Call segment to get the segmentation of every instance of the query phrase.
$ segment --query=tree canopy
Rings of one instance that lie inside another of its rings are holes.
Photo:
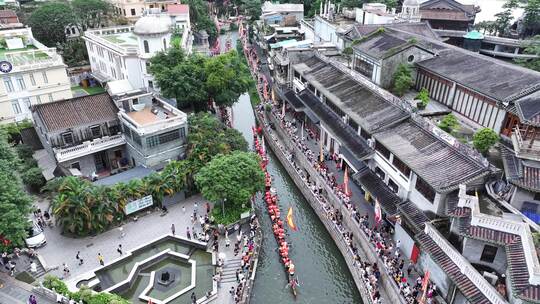
[[[239,208],[242,204],[246,204],[255,193],[264,189],[264,174],[259,165],[259,160],[257,155],[251,152],[246,152],[236,151],[227,155],[219,155],[215,157],[195,175],[195,181],[203,196],[207,199],[213,202],[219,202],[226,199],[226,206]]]
[[[77,18],[77,23],[82,30],[84,31],[89,28],[93,28],[100,27],[103,21],[103,17],[107,15],[111,11],[112,7],[111,4],[103,0],[72,0],[71,3],[74,13]]]
[[[20,179],[15,173],[19,164],[19,159],[12,146],[7,141],[7,134],[2,130],[0,130],[0,214],[3,214],[0,218],[0,250],[5,250],[10,248],[22,246],[27,235],[26,230],[29,225],[27,216],[31,209],[31,201],[24,190]]]
[[[232,50],[227,53],[208,58],[197,54],[186,55],[182,49],[173,47],[164,52],[158,53],[151,60],[150,71],[153,75],[164,96],[168,98],[176,98],[179,107],[191,106],[196,111],[206,110],[208,100],[214,100],[218,106],[230,106],[239,99],[240,95],[248,91],[253,82],[247,66],[238,54],[236,50]]]
[[[393,76],[393,90],[396,95],[401,96],[409,90],[413,83],[410,66],[402,63],[398,67],[396,71]]]
[[[67,3],[57,2],[49,2],[37,8],[32,14],[29,19],[29,25],[32,29],[33,35],[39,41],[49,47],[55,47],[58,43],[62,43],[66,42],[66,38],[65,29],[67,25],[76,24],[77,19],[71,7]]]
[[[537,55],[537,58],[527,59],[516,59],[515,62],[523,66],[533,70],[538,71],[540,72],[540,35],[536,35],[536,36],[532,38],[532,43],[526,46],[523,53],[526,54]]]
[[[482,128],[475,133],[473,137],[473,144],[475,148],[483,154],[486,154],[493,145],[498,142],[499,138],[496,132],[489,128]]]

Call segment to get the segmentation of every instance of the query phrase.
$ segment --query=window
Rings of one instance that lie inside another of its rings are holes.
[[[540,201],[540,193],[535,193],[534,196],[533,200]]]
[[[24,104],[25,110],[26,112],[26,110],[30,111],[31,103],[30,98],[23,98],[22,100]]]
[[[22,90],[26,89],[26,87],[24,79],[22,76],[18,76],[16,79],[17,81],[18,87]]]
[[[142,141],[140,136],[134,132],[132,134],[133,141],[139,146],[142,146]]]
[[[78,162],[73,163],[71,164],[71,168],[76,169],[80,170],[79,171],[81,170],[80,165],[80,163]]]
[[[122,125],[122,128],[125,135],[130,138],[132,137],[132,132],[130,128],[126,125],[124,125],[126,124]]]
[[[114,126],[109,126],[109,134],[111,135],[115,135],[119,133],[120,131],[120,127],[117,125],[112,125]]]
[[[36,98],[37,104],[41,104],[41,99],[39,95],[36,95]]]
[[[48,95],[49,102],[53,102],[54,101],[53,96],[50,92]]]
[[[166,41],[164,38],[163,41],[164,51],[166,48],[167,50]]]
[[[62,138],[65,145],[73,144],[74,140],[73,141],[73,136],[72,132],[67,132],[62,134]]]
[[[378,176],[383,180],[386,178],[386,174],[385,173],[381,168],[377,167],[375,169],[375,174]]]
[[[5,78],[4,80],[4,84],[7,92],[10,93],[8,92],[13,92],[14,90],[13,84],[10,78]]]
[[[97,126],[93,126],[90,128],[91,132],[93,138],[101,137],[101,129],[99,125]]]
[[[429,202],[433,203],[435,196],[435,192],[431,186],[426,182],[418,176],[417,177],[416,183],[415,185],[415,189],[425,197]]]
[[[29,74],[29,76],[31,83],[32,86],[36,86],[36,82],[33,74],[34,73]]]
[[[363,127],[360,132],[360,136],[367,140],[368,139],[372,138],[371,137],[371,136]]]
[[[136,105],[140,103],[139,102],[138,98],[134,98],[133,100],[132,98],[132,105]]]
[[[154,147],[158,145],[167,143],[175,140],[180,139],[182,131],[177,130],[173,130],[173,131],[166,132],[158,135],[151,136],[146,139],[147,146],[150,147]],[[183,131],[183,128],[179,129]]]
[[[12,103],[12,107],[15,114],[19,114],[21,113],[21,109],[19,104],[18,101],[19,100],[14,100],[10,103]]]
[[[411,56],[408,56],[407,60],[410,64],[411,63],[413,62],[415,58],[414,55],[409,55]]]
[[[150,81],[149,79],[148,83],[148,87],[150,88],[154,88],[153,81]]]
[[[43,71],[42,74],[43,79],[44,83],[48,83],[48,79],[46,71]]]
[[[180,136],[181,138],[185,138],[185,128],[180,128]]]
[[[389,188],[395,193],[398,193],[399,189],[399,186],[390,178],[389,177],[388,184]]]
[[[496,256],[498,249],[497,247],[488,245],[484,245],[480,260],[489,263],[493,263],[494,260]]]
[[[144,40],[143,43],[144,47],[144,51],[145,53],[149,53],[149,45],[147,40]]]
[[[395,167],[408,178],[410,174],[411,170],[408,166],[396,157],[394,156],[393,160],[392,162]]]
[[[127,10],[123,9],[123,15],[126,16],[127,14],[126,15],[126,11]]]
[[[152,136],[148,138],[147,137],[146,142],[148,147],[153,147],[159,145],[159,140],[158,136]]]
[[[349,118],[348,121],[348,125],[352,127],[356,133],[358,130],[359,125],[358,127],[358,125],[353,119]]]
[[[390,151],[379,142],[377,140],[375,143],[375,150],[377,151],[387,159],[391,158],[390,157]]]
[[[135,16],[136,14],[136,10],[135,9],[131,9],[131,16]]]
[[[147,71],[148,73],[151,64],[150,63],[149,61],[145,61],[146,72]]]

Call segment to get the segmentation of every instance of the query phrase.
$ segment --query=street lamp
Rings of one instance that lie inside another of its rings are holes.
[[[223,219],[225,217],[224,212],[225,214],[224,209],[224,205],[227,199],[226,198],[222,200],[222,213]]]

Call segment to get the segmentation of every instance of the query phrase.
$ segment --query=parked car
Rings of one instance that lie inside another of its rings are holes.
[[[37,248],[45,245],[46,243],[46,238],[42,228],[36,223],[34,221],[30,220],[29,221],[31,224],[30,228],[27,229],[28,234],[27,238],[25,240],[27,247],[32,248]]]

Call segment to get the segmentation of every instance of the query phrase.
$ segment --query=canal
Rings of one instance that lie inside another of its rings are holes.
[[[283,215],[289,206],[293,206],[295,223],[298,227],[298,232],[291,231],[288,239],[292,245],[290,255],[296,266],[296,271],[300,284],[298,297],[296,302],[286,285],[287,280],[276,250],[277,246],[271,228],[271,222],[266,213],[265,206],[263,200],[257,200],[256,211],[259,216],[265,238],[260,256],[252,298],[252,303],[257,304],[294,303],[362,303],[361,297],[354,283],[353,279],[341,254],[323,225],[272,152],[268,151],[270,162],[268,169],[273,178],[273,186],[277,191],[280,203],[280,207]],[[233,107],[233,124],[244,136],[251,147],[253,140],[251,128],[255,123],[254,115],[250,103],[249,96],[245,93]]]

